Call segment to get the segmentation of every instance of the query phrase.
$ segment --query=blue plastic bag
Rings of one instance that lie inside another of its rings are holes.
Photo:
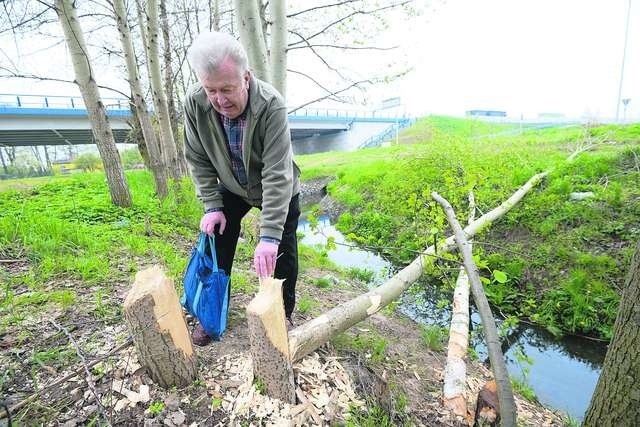
[[[199,320],[207,334],[215,340],[219,340],[225,329],[227,323],[229,288],[229,276],[222,270],[218,269],[214,238],[202,232],[199,238],[198,246],[193,251],[184,276],[184,292],[181,299],[182,306]]]

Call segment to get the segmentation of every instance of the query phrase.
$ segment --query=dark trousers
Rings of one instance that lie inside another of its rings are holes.
[[[295,195],[290,202],[281,241],[279,247],[274,276],[278,279],[284,279],[283,288],[283,297],[285,313],[288,318],[292,313],[295,305],[295,289],[298,273],[297,227],[300,214],[299,201],[299,196]],[[219,267],[225,270],[230,276],[241,226],[241,220],[251,208],[242,198],[226,190],[223,194],[223,209],[226,219],[226,225],[224,233],[220,235],[216,233],[215,238],[215,244]]]

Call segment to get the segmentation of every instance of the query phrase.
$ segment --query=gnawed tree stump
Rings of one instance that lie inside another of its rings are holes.
[[[185,386],[193,382],[197,374],[197,362],[191,339],[173,283],[157,265],[136,274],[135,281],[124,302],[125,318],[133,338],[134,344],[138,354],[140,364],[146,367],[153,381],[162,387]]]
[[[247,316],[252,357],[253,361],[254,376],[262,381],[266,387],[267,395],[294,405],[296,396],[295,391],[294,377],[289,350],[289,346],[282,295],[282,280],[267,278],[261,281],[260,290],[247,307]]]

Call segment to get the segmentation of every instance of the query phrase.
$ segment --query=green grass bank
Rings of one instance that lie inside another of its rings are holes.
[[[449,235],[447,222],[439,206],[429,196],[435,190],[449,200],[463,221],[468,214],[467,193],[473,189],[479,215],[496,207],[536,173],[550,170],[549,176],[512,211],[477,236],[474,251],[483,273],[488,297],[504,314],[540,324],[556,334],[569,332],[609,339],[634,240],[640,236],[640,125],[572,127],[520,131],[518,127],[483,123],[475,120],[429,117],[418,122],[401,134],[399,145],[347,153],[325,153],[297,158],[305,178],[334,177],[328,188],[329,194],[344,207],[337,227],[352,240],[375,248],[399,264],[407,263],[422,249],[438,239]],[[427,273],[434,283],[451,288],[456,280],[454,264],[439,260]],[[571,200],[571,193],[593,193],[592,197],[578,201]],[[571,153],[586,148],[572,161],[565,160]]]

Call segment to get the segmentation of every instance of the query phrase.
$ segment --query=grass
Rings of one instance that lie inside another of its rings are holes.
[[[4,191],[0,192],[0,258],[15,259],[27,266],[8,274],[3,269],[3,298],[0,304],[0,333],[11,325],[17,325],[30,315],[34,307],[57,305],[64,310],[80,302],[80,295],[87,293],[92,296],[93,315],[99,319],[118,316],[118,309],[108,302],[113,283],[129,283],[140,264],[159,263],[179,284],[188,257],[186,252],[171,242],[195,239],[195,232],[201,211],[193,195],[193,187],[186,181],[173,186],[169,197],[161,202],[154,197],[153,181],[149,173],[143,171],[127,172],[129,184],[133,190],[134,206],[128,209],[119,208],[111,204],[103,173],[88,173],[69,176],[19,180],[11,185],[4,183]]]
[[[482,274],[490,279],[492,270],[504,272],[509,280],[491,284],[489,299],[506,314],[535,321],[553,331],[583,334],[609,338],[634,241],[639,237],[640,195],[640,125],[558,128],[512,132],[513,128],[462,119],[430,117],[418,122],[403,133],[402,140],[408,144],[343,153],[323,153],[296,158],[306,178],[335,176],[328,188],[330,195],[346,208],[336,226],[352,241],[379,248],[389,258],[402,265],[411,261],[416,253],[432,243],[434,229],[437,236],[448,236],[448,224],[439,206],[430,199],[433,190],[448,199],[460,216],[466,216],[468,211],[466,196],[473,189],[479,212],[484,213],[496,207],[537,172],[550,171],[548,177],[513,210],[476,236],[475,253],[488,263]],[[568,155],[578,147],[604,141],[616,141],[616,144],[603,143],[567,162]],[[576,202],[570,200],[570,192],[594,192],[594,198]],[[588,282],[588,296],[573,291]],[[439,271],[426,271],[437,281]]]
[[[537,402],[537,397],[534,391],[524,378],[517,377],[510,377],[511,386],[513,390],[522,396],[526,399],[531,402]]]
[[[309,297],[304,296],[297,299],[297,309],[300,313],[304,315],[311,314],[312,312],[318,305],[317,301]]]
[[[385,338],[375,333],[359,334],[355,336],[347,333],[342,333],[332,339],[333,344],[338,348],[349,349],[362,353],[365,357],[375,363],[380,363],[384,361],[386,356],[386,350],[389,343]]]
[[[437,325],[421,325],[420,328],[421,329],[420,334],[422,341],[423,345],[427,348],[434,351],[442,351],[446,343],[448,336],[448,331],[447,329]]]

